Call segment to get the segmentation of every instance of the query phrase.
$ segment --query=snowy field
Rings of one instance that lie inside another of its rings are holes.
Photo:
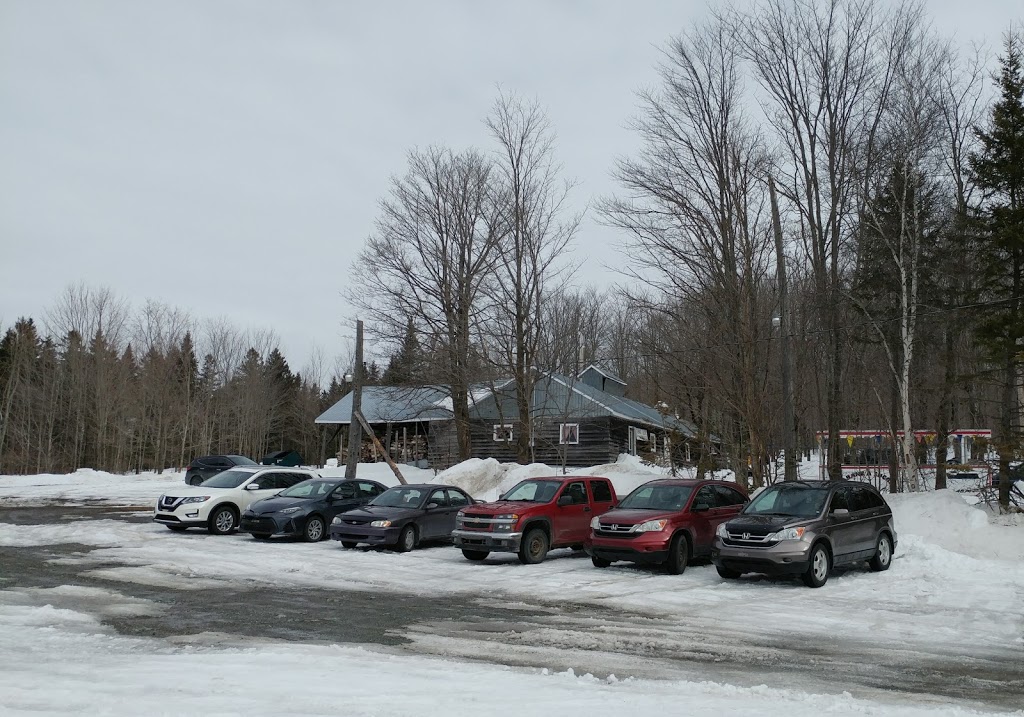
[[[471,710],[488,714],[594,714],[612,709],[654,708],[674,714],[963,714],[986,707],[900,693],[901,675],[893,674],[892,696],[874,690],[850,693],[820,680],[778,688],[778,681],[740,682],[712,667],[667,674],[615,655],[672,653],[689,640],[726,657],[742,649],[753,663],[773,659],[773,645],[808,646],[808,659],[821,660],[829,647],[878,664],[902,655],[908,663],[961,660],[965,679],[983,679],[986,664],[1019,664],[1024,681],[1024,519],[995,519],[952,492],[890,496],[900,541],[891,570],[884,573],[851,570],[833,575],[826,587],[810,591],[798,582],[746,578],[725,583],[710,565],[693,565],[680,577],[621,564],[600,571],[571,550],[554,551],[542,565],[522,566],[513,555],[494,554],[485,563],[469,563],[454,547],[438,546],[401,554],[372,549],[345,551],[337,543],[259,542],[242,535],[215,537],[196,530],[178,535],[157,524],[108,518],[27,525],[0,522],[0,550],[76,544],[87,547],[52,559],[111,586],[99,596],[82,587],[0,590],[0,713],[180,714],[278,714],[282,710],[315,714],[449,714]],[[406,635],[424,655],[414,656],[361,647],[183,636],[173,641],[120,636],[101,620],[112,614],[142,614],[160,607],[119,594],[118,585],[200,590],[224,586],[244,591],[276,586],[387,594],[412,593],[451,602],[489,600],[501,605],[557,605],[566,602],[650,617],[651,626],[596,620],[533,633],[527,646],[514,631],[494,636],[507,664],[534,665],[515,668],[476,662],[481,645],[453,631],[413,630]],[[161,493],[183,484],[182,474],[123,476],[81,471],[70,476],[0,477],[0,507],[67,504],[151,505]],[[469,461],[437,476],[403,466],[408,481],[457,483],[479,497],[492,498],[525,476],[551,474],[548,466],[502,466],[493,461]],[[580,472],[609,476],[620,495],[656,476],[655,470],[630,459]],[[396,483],[385,465],[360,465],[359,476]]]

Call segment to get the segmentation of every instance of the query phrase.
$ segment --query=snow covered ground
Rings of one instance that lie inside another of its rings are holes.
[[[790,714],[964,714],[962,706],[931,703],[917,708],[903,696],[881,702],[876,694],[851,696],[820,683],[788,690],[703,681],[692,672],[681,681],[632,679],[628,661],[613,662],[616,680],[562,673],[566,661],[627,648],[671,652],[685,640],[702,641],[706,650],[769,650],[773,644],[807,645],[815,656],[830,645],[884,663],[886,652],[909,655],[909,662],[962,659],[967,676],[990,662],[1024,661],[1024,521],[997,522],[953,492],[890,496],[900,540],[892,568],[883,574],[854,569],[835,575],[821,590],[809,590],[797,582],[749,578],[725,583],[710,566],[693,565],[681,577],[619,564],[600,571],[571,550],[556,551],[542,565],[522,566],[513,556],[496,554],[483,563],[469,563],[453,547],[439,546],[401,554],[378,550],[343,551],[336,543],[258,542],[244,536],[214,537],[198,531],[176,534],[157,524],[106,519],[31,525],[0,524],[0,548],[77,544],[94,547],[54,559],[114,585],[137,584],[167,588],[291,586],[435,596],[449,601],[486,599],[502,605],[576,603],[651,616],[658,626],[641,635],[601,622],[531,636],[561,654],[549,673],[466,662],[480,646],[434,630],[407,634],[425,652],[446,655],[447,661],[344,646],[208,641],[193,636],[182,644],[118,636],[97,620],[109,609],[144,611],[153,607],[116,594],[32,591],[0,591],[0,712],[62,713],[73,710],[129,715],[147,711],[263,714],[304,711],[313,714],[450,714],[470,706],[489,714],[592,714],[613,709],[648,707],[692,714],[760,714],[781,709]],[[81,471],[71,476],[0,477],[0,506],[68,502],[149,505],[163,492],[182,485],[182,474],[119,476]],[[439,475],[402,466],[409,482],[436,480],[460,485],[479,497],[493,497],[524,477],[552,473],[547,466],[503,466],[494,461],[469,461]],[[659,473],[630,458],[617,464],[578,471],[611,477],[620,496]],[[395,483],[386,465],[360,465],[359,476]],[[518,635],[501,635],[510,658],[516,656]]]

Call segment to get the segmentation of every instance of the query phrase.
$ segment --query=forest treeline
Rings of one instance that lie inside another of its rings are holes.
[[[916,428],[935,431],[940,487],[949,438],[956,428],[993,428],[1003,476],[1020,452],[1021,366],[1024,337],[1024,77],[1021,29],[1009,25],[997,58],[967,50],[935,32],[924,4],[861,0],[762,0],[716,12],[665,43],[656,86],[641,92],[633,125],[640,147],[610,167],[620,190],[592,203],[594,215],[621,235],[623,280],[617,287],[586,287],[572,279],[585,239],[569,198],[578,189],[558,160],[556,134],[539,102],[501,91],[483,120],[491,138],[483,147],[434,146],[413,150],[380,203],[376,225],[350,271],[349,300],[367,324],[370,354],[389,364],[380,380],[449,386],[461,455],[468,456],[471,386],[486,379],[511,379],[518,395],[516,437],[519,460],[531,460],[532,390],[539,369],[571,373],[595,361],[626,379],[630,396],[694,422],[700,441],[721,440],[722,453],[698,452],[760,484],[788,441],[800,451],[818,447],[818,431],[836,437],[843,428],[878,428],[894,438],[892,488],[917,486]],[[235,330],[196,331],[173,310],[152,304],[119,322],[97,305],[91,322],[61,317],[64,303],[103,304],[104,290],[78,290],[47,315],[45,332],[23,320],[8,332],[0,349],[0,471],[60,470],[85,464],[120,469],[177,464],[193,453],[296,448],[311,457],[332,454],[311,419],[345,389],[337,376],[347,371],[293,373],[272,341],[251,340]],[[838,439],[823,442],[827,475],[840,478],[845,448]]]

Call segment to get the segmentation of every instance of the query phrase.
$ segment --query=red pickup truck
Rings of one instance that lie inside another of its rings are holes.
[[[581,549],[589,538],[591,521],[614,507],[617,501],[610,480],[601,477],[559,476],[529,479],[520,482],[495,502],[469,505],[457,514],[456,529],[451,533],[454,542],[468,560],[483,560],[492,552],[516,552],[522,564],[541,563],[551,548],[570,547]]]

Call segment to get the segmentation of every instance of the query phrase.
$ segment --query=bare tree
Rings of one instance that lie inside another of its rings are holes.
[[[469,388],[473,375],[473,338],[484,312],[485,283],[493,278],[500,243],[504,238],[503,218],[495,203],[491,162],[475,150],[457,153],[441,148],[410,152],[406,175],[393,180],[390,196],[381,202],[376,233],[369,238],[352,271],[356,279],[349,292],[350,300],[367,316],[368,328],[384,339],[397,343],[406,332],[410,316],[420,332],[421,342],[435,359],[434,369],[441,382],[450,387],[460,459],[470,457],[469,422]]]
[[[493,283],[495,315],[492,337],[502,357],[502,367],[510,368],[515,386],[519,428],[516,435],[519,462],[529,462],[532,435],[531,400],[535,379],[534,372],[541,334],[542,302],[548,286],[564,276],[572,268],[561,261],[580,223],[581,215],[569,213],[565,206],[573,183],[559,179],[561,168],[554,160],[554,134],[544,113],[537,103],[501,93],[485,123],[498,145],[494,176],[495,191],[507,234],[496,264],[496,279]]]
[[[892,55],[904,47],[912,12],[902,7],[882,12],[875,0],[764,0],[752,13],[733,12],[727,16],[741,52],[750,61],[767,101],[767,117],[782,156],[778,171],[779,189],[797,215],[806,256],[812,270],[822,324],[827,337],[826,364],[826,412],[829,438],[827,465],[830,478],[841,478],[841,458],[838,434],[842,415],[842,376],[845,346],[841,323],[844,262],[859,214],[862,183],[874,154],[875,138],[892,77]]]
[[[620,161],[615,175],[630,197],[605,202],[602,209],[607,221],[630,232],[629,252],[635,265],[628,271],[641,280],[652,281],[664,292],[664,306],[699,311],[704,330],[723,344],[717,364],[729,374],[721,400],[731,407],[728,431],[734,436],[732,461],[738,475],[746,475],[747,456],[754,457],[755,481],[760,482],[760,457],[766,453],[766,428],[753,417],[762,414],[764,384],[758,368],[764,364],[762,335],[771,327],[761,291],[770,276],[773,246],[768,224],[767,197],[764,180],[768,159],[758,134],[745,116],[739,56],[724,23],[714,22],[672,40],[661,67],[662,91],[641,94],[645,113],[635,124],[645,144],[638,158]]]

